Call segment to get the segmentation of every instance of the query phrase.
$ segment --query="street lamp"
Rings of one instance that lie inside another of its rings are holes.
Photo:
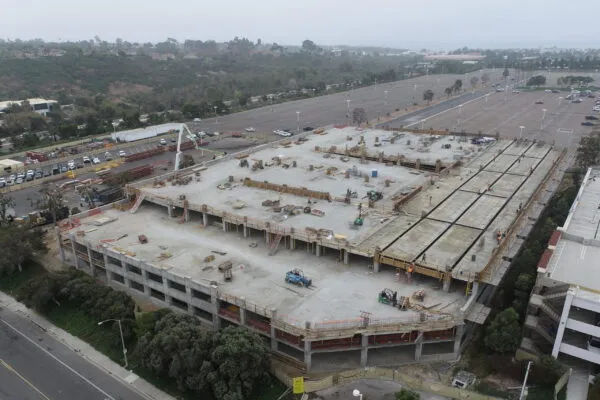
[[[561,103],[564,98],[561,96],[562,97],[558,97],[558,107],[560,107]]]
[[[300,111],[296,111],[297,117],[297,133],[299,133],[300,129]]]
[[[523,130],[525,129],[525,126],[519,126],[520,130],[520,134],[519,138],[522,139]]]
[[[523,383],[519,397],[519,400],[523,400],[526,396],[526,391],[527,393],[526,386],[526,385],[530,369],[531,366],[533,362],[531,361],[529,361],[527,367]]]
[[[215,114],[215,124],[218,124],[218,119],[217,106],[215,106],[213,107]]]
[[[346,114],[347,118],[347,122],[349,121],[350,117],[350,106],[351,100],[349,99],[346,100],[347,108],[347,112]]]
[[[362,394],[358,389],[354,389],[352,393],[354,397],[359,397],[359,400],[362,400],[363,395]]]
[[[117,322],[119,327],[120,335],[122,344],[122,348],[124,359],[125,368],[128,368],[127,351],[124,340],[121,321],[123,321],[119,319],[109,319],[102,321],[98,322],[99,326],[105,323],[106,322]]]
[[[388,95],[388,91],[386,90],[384,91],[385,105],[387,106]]]
[[[540,131],[543,130],[543,123],[546,115],[547,109],[542,109],[542,116],[540,126]]]

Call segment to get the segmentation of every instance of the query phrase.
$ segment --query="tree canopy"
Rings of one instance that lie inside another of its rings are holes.
[[[432,90],[428,89],[423,93],[423,97],[424,101],[427,101],[428,103],[432,101],[434,96],[434,92]]]
[[[537,75],[530,78],[529,79],[526,84],[528,86],[541,86],[546,84],[546,77],[541,75]]]
[[[518,347],[521,335],[521,328],[519,322],[519,315],[512,307],[498,313],[494,319],[487,328],[486,335],[484,339],[485,345],[490,349],[499,353],[507,353],[513,351]]]

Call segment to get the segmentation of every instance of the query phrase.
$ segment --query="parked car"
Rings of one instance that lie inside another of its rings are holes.
[[[34,175],[35,179],[38,179],[43,177],[43,171],[41,169],[37,169],[39,170],[36,170]]]
[[[581,125],[584,126],[595,126],[596,124],[590,121],[584,121],[586,122],[582,122]]]
[[[91,163],[91,159],[88,156],[84,156],[83,158],[83,162],[84,164]]]
[[[120,150],[119,153],[119,157],[126,157],[127,155],[127,154],[124,150]]]
[[[304,127],[303,130],[304,131],[308,132],[309,131],[313,131],[314,129],[313,127],[307,126],[308,127]]]
[[[113,158],[112,154],[110,152],[106,152],[104,156],[106,161],[111,161]]]
[[[26,174],[25,180],[27,181],[31,181],[34,180],[35,174],[33,170],[28,170]]]
[[[160,138],[159,144],[163,146],[166,146],[167,145],[167,141],[163,138],[161,140]]]
[[[539,100],[534,103],[536,104],[543,104],[545,103],[541,100]]]
[[[551,90],[552,93],[560,93],[560,91],[556,89]]]
[[[0,188],[2,188],[8,185],[7,184],[7,183],[5,178],[0,178]]]
[[[593,107],[593,111],[600,111],[600,105],[597,105]]]
[[[95,157],[92,159],[92,163],[96,165],[96,164],[100,164],[101,162],[101,161],[98,157]]]
[[[583,101],[579,98],[577,98],[573,100],[572,103],[578,104],[582,102]]]
[[[549,93],[553,92],[551,91],[553,90],[547,89],[545,90],[544,91],[544,92]]]
[[[588,120],[598,120],[599,118],[595,116],[586,116],[585,119]]]
[[[60,172],[64,173],[68,171],[68,169],[67,165],[61,165],[60,168]]]
[[[251,127],[247,127],[249,128],[245,128],[245,131],[248,132],[255,132],[255,128]]]
[[[47,177],[52,175],[52,171],[48,169],[47,169],[43,171],[43,177]]]
[[[75,170],[76,168],[75,161],[73,160],[69,160],[67,164],[69,170]]]

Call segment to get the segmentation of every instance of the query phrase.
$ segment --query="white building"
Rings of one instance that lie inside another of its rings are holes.
[[[59,106],[57,100],[51,100],[39,98],[31,98],[24,100],[12,100],[4,101],[0,102],[0,112],[4,112],[9,111],[12,105],[15,104],[22,106],[25,101],[29,102],[30,107],[30,111],[40,114],[45,116],[48,112],[54,111],[52,110]]]
[[[566,355],[588,362],[589,370],[593,374],[600,366],[600,297],[600,255],[600,168],[589,168],[563,227],[559,227],[550,240],[548,248],[541,257],[537,268],[538,275],[529,304],[528,314],[525,323],[527,329],[521,346],[524,350],[538,353],[547,352],[556,358]]]

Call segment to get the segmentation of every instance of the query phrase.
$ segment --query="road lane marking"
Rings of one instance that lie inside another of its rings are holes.
[[[10,372],[14,374],[30,387],[32,389],[40,395],[43,399],[48,400],[52,400],[47,396],[39,389],[23,376],[9,364],[2,359],[0,359],[0,364]]]
[[[77,376],[94,388],[105,396],[107,400],[116,400],[114,398],[92,382],[54,355],[41,346],[33,340],[3,319],[0,319],[0,321],[32,344],[46,354]]]

